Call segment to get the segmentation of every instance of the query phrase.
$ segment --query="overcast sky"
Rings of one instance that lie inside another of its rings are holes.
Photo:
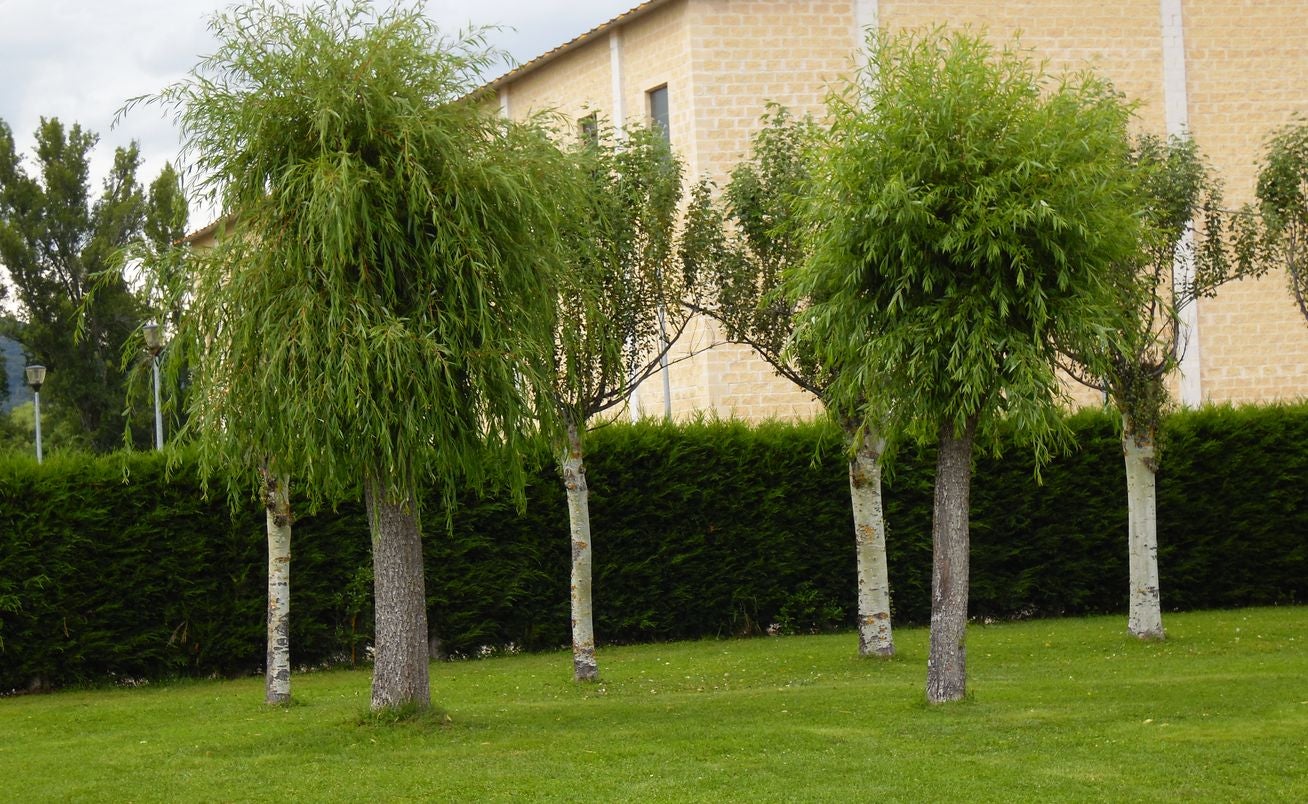
[[[94,155],[92,185],[97,191],[115,146],[138,140],[145,161],[138,178],[147,186],[166,160],[174,158],[179,144],[172,124],[154,107],[136,109],[112,130],[115,113],[128,98],[154,93],[183,76],[213,45],[205,24],[211,14],[232,5],[224,0],[0,0],[0,118],[10,125],[19,149],[29,151],[40,116],[57,117],[66,123],[78,122],[101,136]],[[493,44],[509,52],[520,64],[637,5],[640,0],[429,0],[425,9],[441,28],[453,32],[470,24],[506,26],[491,38]],[[191,220],[191,229],[207,221]]]

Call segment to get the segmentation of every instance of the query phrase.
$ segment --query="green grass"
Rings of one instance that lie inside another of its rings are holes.
[[[261,705],[262,679],[192,682],[0,699],[0,800],[560,800],[842,801],[1177,800],[1308,801],[1308,607],[1171,614],[1167,643],[1139,644],[1124,636],[1124,617],[975,625],[969,630],[971,700],[936,709],[923,704],[926,631],[899,630],[899,657],[890,662],[857,660],[853,634],[649,645],[601,650],[602,684],[577,686],[570,681],[570,655],[561,652],[432,665],[432,685],[440,716],[393,724],[366,717],[369,679],[365,672],[319,672],[294,677],[295,706],[271,709]]]

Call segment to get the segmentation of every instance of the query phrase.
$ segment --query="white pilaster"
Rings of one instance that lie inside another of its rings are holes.
[[[612,122],[616,139],[620,141],[624,138],[626,112],[625,111],[623,91],[623,47],[620,27],[615,27],[609,34],[611,85]]]
[[[1185,135],[1189,128],[1186,62],[1183,29],[1182,0],[1160,0],[1162,32],[1164,103],[1166,129],[1169,136]],[[1194,300],[1180,310],[1179,345],[1181,349],[1180,372],[1180,402],[1187,407],[1197,407],[1202,401],[1200,337],[1198,315],[1198,300]],[[1174,288],[1189,287],[1194,280],[1193,234],[1188,230],[1178,248],[1173,268]]]

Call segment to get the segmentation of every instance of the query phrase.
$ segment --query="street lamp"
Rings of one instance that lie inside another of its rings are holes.
[[[142,329],[146,348],[152,359],[154,400],[156,450],[163,450],[163,429],[161,413],[159,355],[163,347],[163,336],[159,325],[152,321],[144,324]]]
[[[41,426],[40,401],[39,391],[44,383],[47,369],[41,365],[30,365],[25,368],[26,379],[34,394],[34,411],[36,456],[39,464],[43,461]]]

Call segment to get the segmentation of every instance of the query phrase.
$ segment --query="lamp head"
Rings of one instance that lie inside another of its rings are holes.
[[[160,327],[156,322],[151,321],[144,324],[142,328],[145,344],[148,351],[153,355],[157,355],[162,348],[163,344],[163,339]]]
[[[39,393],[40,389],[44,383],[46,372],[46,368],[42,365],[29,365],[25,369],[27,383],[31,386],[34,391]]]

